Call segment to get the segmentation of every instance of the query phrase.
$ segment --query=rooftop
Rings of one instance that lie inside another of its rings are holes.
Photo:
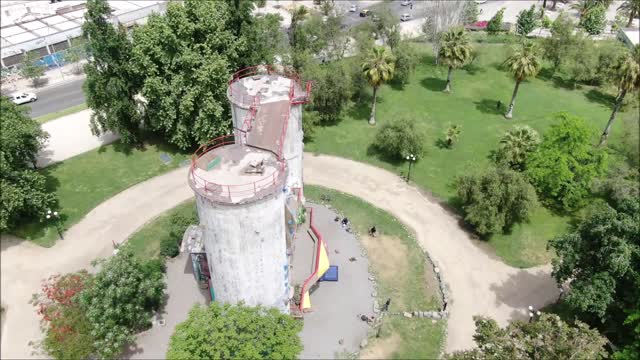
[[[189,178],[190,186],[196,191],[212,200],[217,202],[239,204],[262,198],[271,194],[283,184],[286,176],[286,169],[283,162],[278,161],[277,157],[273,152],[238,143],[233,143],[233,135],[215,142],[202,150],[193,163]]]

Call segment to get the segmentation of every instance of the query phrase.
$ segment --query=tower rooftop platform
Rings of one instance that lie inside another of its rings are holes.
[[[252,67],[241,70],[234,74],[232,79],[229,83],[227,93],[229,100],[237,105],[248,107],[252,105],[277,101],[287,100],[293,103],[304,103],[308,100],[311,84],[307,83],[307,88],[303,89],[299,76],[290,69],[280,66],[265,65]]]
[[[286,167],[273,152],[242,144],[234,143],[233,136],[228,136],[214,140],[194,156],[189,176],[189,185],[197,192],[213,201],[228,204],[238,204],[245,203],[260,199],[280,190],[286,177]]]

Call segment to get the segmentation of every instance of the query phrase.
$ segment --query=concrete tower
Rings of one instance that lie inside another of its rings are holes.
[[[302,183],[302,144],[301,106],[308,98],[309,85],[304,92],[297,76],[283,68],[261,66],[238,71],[229,83],[228,97],[231,104],[234,134],[215,139],[204,145],[194,154],[188,181],[195,193],[198,212],[203,231],[202,235],[210,273],[210,281],[216,301],[235,303],[243,300],[247,305],[263,305],[277,308],[284,312],[289,312],[289,301],[292,295],[289,282],[289,237],[287,224],[291,222],[292,215],[286,215],[288,203],[300,198]]]

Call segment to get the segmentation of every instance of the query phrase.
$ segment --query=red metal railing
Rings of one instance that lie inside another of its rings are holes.
[[[197,174],[197,160],[207,153],[215,149],[226,145],[235,144],[235,139],[234,135],[225,135],[212,140],[198,148],[192,157],[192,163],[189,174],[190,179],[193,183],[195,188],[202,188],[207,193],[211,192],[218,193],[220,197],[229,199],[233,196],[244,196],[253,195],[262,190],[268,189],[279,184],[283,181],[286,167],[285,162],[279,161],[275,170],[271,173],[262,177],[255,181],[242,184],[221,184],[210,181]]]
[[[314,272],[306,279],[301,288],[300,299],[300,303],[299,310],[303,311],[304,298],[305,294],[308,290],[312,283],[318,280],[317,274],[319,269],[319,259],[321,250],[321,246],[324,246],[324,242],[321,234],[315,227],[313,223],[313,208],[306,208],[309,212],[309,225],[311,230],[314,234],[318,240],[316,248],[316,254],[315,259]]]
[[[254,96],[248,95],[236,86],[238,81],[243,78],[255,75],[269,75],[276,74],[293,80],[290,90],[289,100],[294,98],[299,99],[292,104],[299,104],[306,103],[310,97],[311,86],[311,82],[307,82],[304,87],[299,75],[290,67],[277,65],[259,65],[242,69],[233,74],[231,79],[228,83],[229,87],[229,96],[237,103],[244,106],[250,106],[254,100]],[[302,90],[302,93],[294,93],[296,88]]]

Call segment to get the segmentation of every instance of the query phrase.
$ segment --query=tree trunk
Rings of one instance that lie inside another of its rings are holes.
[[[373,90],[373,100],[371,112],[369,122],[370,125],[374,125],[376,124],[375,115],[376,107],[377,93],[378,87],[374,87]]]
[[[451,82],[452,66],[449,66],[448,70],[448,74],[446,84],[446,88],[445,86],[444,92],[450,92],[451,90]]]
[[[542,8],[545,9],[546,7],[547,0],[543,0]]]
[[[628,28],[632,26],[633,20],[636,14],[635,13],[635,9],[632,9],[630,12],[630,14],[628,22],[626,26]]]
[[[556,8],[557,0],[553,0],[553,2],[551,10],[556,10]]]
[[[515,101],[520,83],[520,81],[516,81],[516,84],[514,89],[509,107],[507,112],[504,116],[506,117],[504,118],[511,119],[512,117],[512,113],[515,103]]]
[[[616,103],[613,110],[611,114],[608,122],[602,134],[599,142],[598,147],[603,145],[606,141],[610,132],[612,125],[619,110],[621,106],[623,100],[628,90],[622,90],[616,100]]]

